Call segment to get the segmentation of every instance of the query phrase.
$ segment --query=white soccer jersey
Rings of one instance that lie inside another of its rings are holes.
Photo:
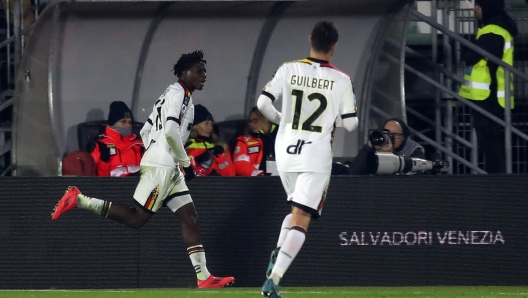
[[[165,123],[168,121],[176,121],[180,126],[180,133],[182,144],[186,143],[194,118],[194,105],[193,107],[191,92],[184,86],[180,82],[176,82],[168,87],[164,93],[159,98],[154,105],[153,110],[149,117],[148,121],[152,126],[148,136],[147,150],[141,160],[141,166],[169,167],[173,168],[177,166],[174,155],[167,141],[165,134]]]
[[[352,83],[350,77],[326,61],[310,58],[286,63],[276,71],[274,76],[263,89],[262,93],[273,100],[282,99],[281,119],[275,145],[275,151],[278,170],[284,172],[313,172],[330,173],[332,162],[332,142],[336,119],[340,114],[342,118],[356,117],[356,106]]]

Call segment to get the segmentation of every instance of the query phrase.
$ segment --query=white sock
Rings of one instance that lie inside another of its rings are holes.
[[[278,240],[277,245],[277,247],[281,247],[290,229],[291,223],[292,214],[290,212],[284,219],[282,224],[281,229]]]
[[[77,203],[78,208],[84,209],[92,211],[97,214],[102,216],[107,217],[112,203],[109,201],[89,197],[82,194],[79,194],[76,201]]]
[[[205,280],[210,277],[210,273],[208,270],[206,266],[206,259],[204,249],[202,245],[198,245],[187,248],[187,250],[193,266],[196,272],[197,278],[199,280]]]
[[[279,253],[274,267],[270,276],[274,283],[278,285],[281,279],[293,261],[300,250],[305,240],[306,236],[306,229],[300,226],[292,226],[287,235],[282,245]]]

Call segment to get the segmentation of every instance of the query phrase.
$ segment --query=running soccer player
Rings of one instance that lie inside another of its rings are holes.
[[[200,238],[197,223],[197,214],[186,183],[196,176],[184,147],[194,118],[194,108],[192,100],[192,91],[203,89],[206,78],[206,69],[202,51],[198,50],[188,54],[183,54],[174,66],[174,74],[178,77],[178,81],[168,87],[155,103],[152,112],[140,133],[144,144],[147,149],[141,161],[141,177],[134,194],[135,206],[93,198],[83,195],[76,186],[69,187],[52,214],[52,220],[56,220],[64,213],[74,208],[79,208],[89,210],[134,229],[140,229],[160,207],[164,205],[180,216],[182,227],[182,236],[192,263],[196,272],[198,288],[220,288],[233,284],[235,279],[231,277],[215,277],[207,270],[205,253]]]
[[[276,163],[282,183],[287,194],[287,200],[292,204],[292,210],[283,221],[276,249],[273,251],[266,275],[267,279],[262,287],[262,296],[280,298],[279,282],[302,247],[311,219],[320,217],[330,179],[332,160],[332,138],[337,117],[341,116],[344,129],[350,132],[354,130],[358,124],[356,113],[355,97],[350,77],[331,64],[330,60],[335,50],[339,33],[334,23],[324,21],[316,24],[311,33],[309,40],[311,47],[309,58],[283,64],[264,88],[257,102],[258,109],[272,122],[280,123],[275,145]],[[282,108],[280,113],[275,109],[272,103],[282,97]]]

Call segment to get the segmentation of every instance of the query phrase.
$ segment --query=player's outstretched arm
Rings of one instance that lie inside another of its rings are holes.
[[[257,101],[257,106],[260,112],[267,118],[272,122],[278,124],[280,123],[281,115],[281,113],[277,111],[273,105],[272,101],[268,96],[264,95],[260,95]]]
[[[190,161],[185,150],[181,137],[180,132],[180,126],[176,121],[170,120],[166,122],[165,131],[165,136],[168,144],[172,150],[177,162],[178,162],[184,167],[190,167]]]

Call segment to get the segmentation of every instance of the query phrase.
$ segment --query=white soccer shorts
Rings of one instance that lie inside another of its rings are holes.
[[[133,197],[147,212],[157,212],[164,204],[174,212],[186,204],[193,202],[184,178],[184,174],[177,168],[173,169],[169,168],[155,167],[141,166],[141,176]]]
[[[327,189],[330,181],[330,173],[304,172],[283,172],[279,171],[279,175],[281,179],[284,188],[288,196],[287,200],[291,202],[294,206],[298,207],[311,214],[313,218],[317,218],[321,215],[324,202],[325,202]]]

